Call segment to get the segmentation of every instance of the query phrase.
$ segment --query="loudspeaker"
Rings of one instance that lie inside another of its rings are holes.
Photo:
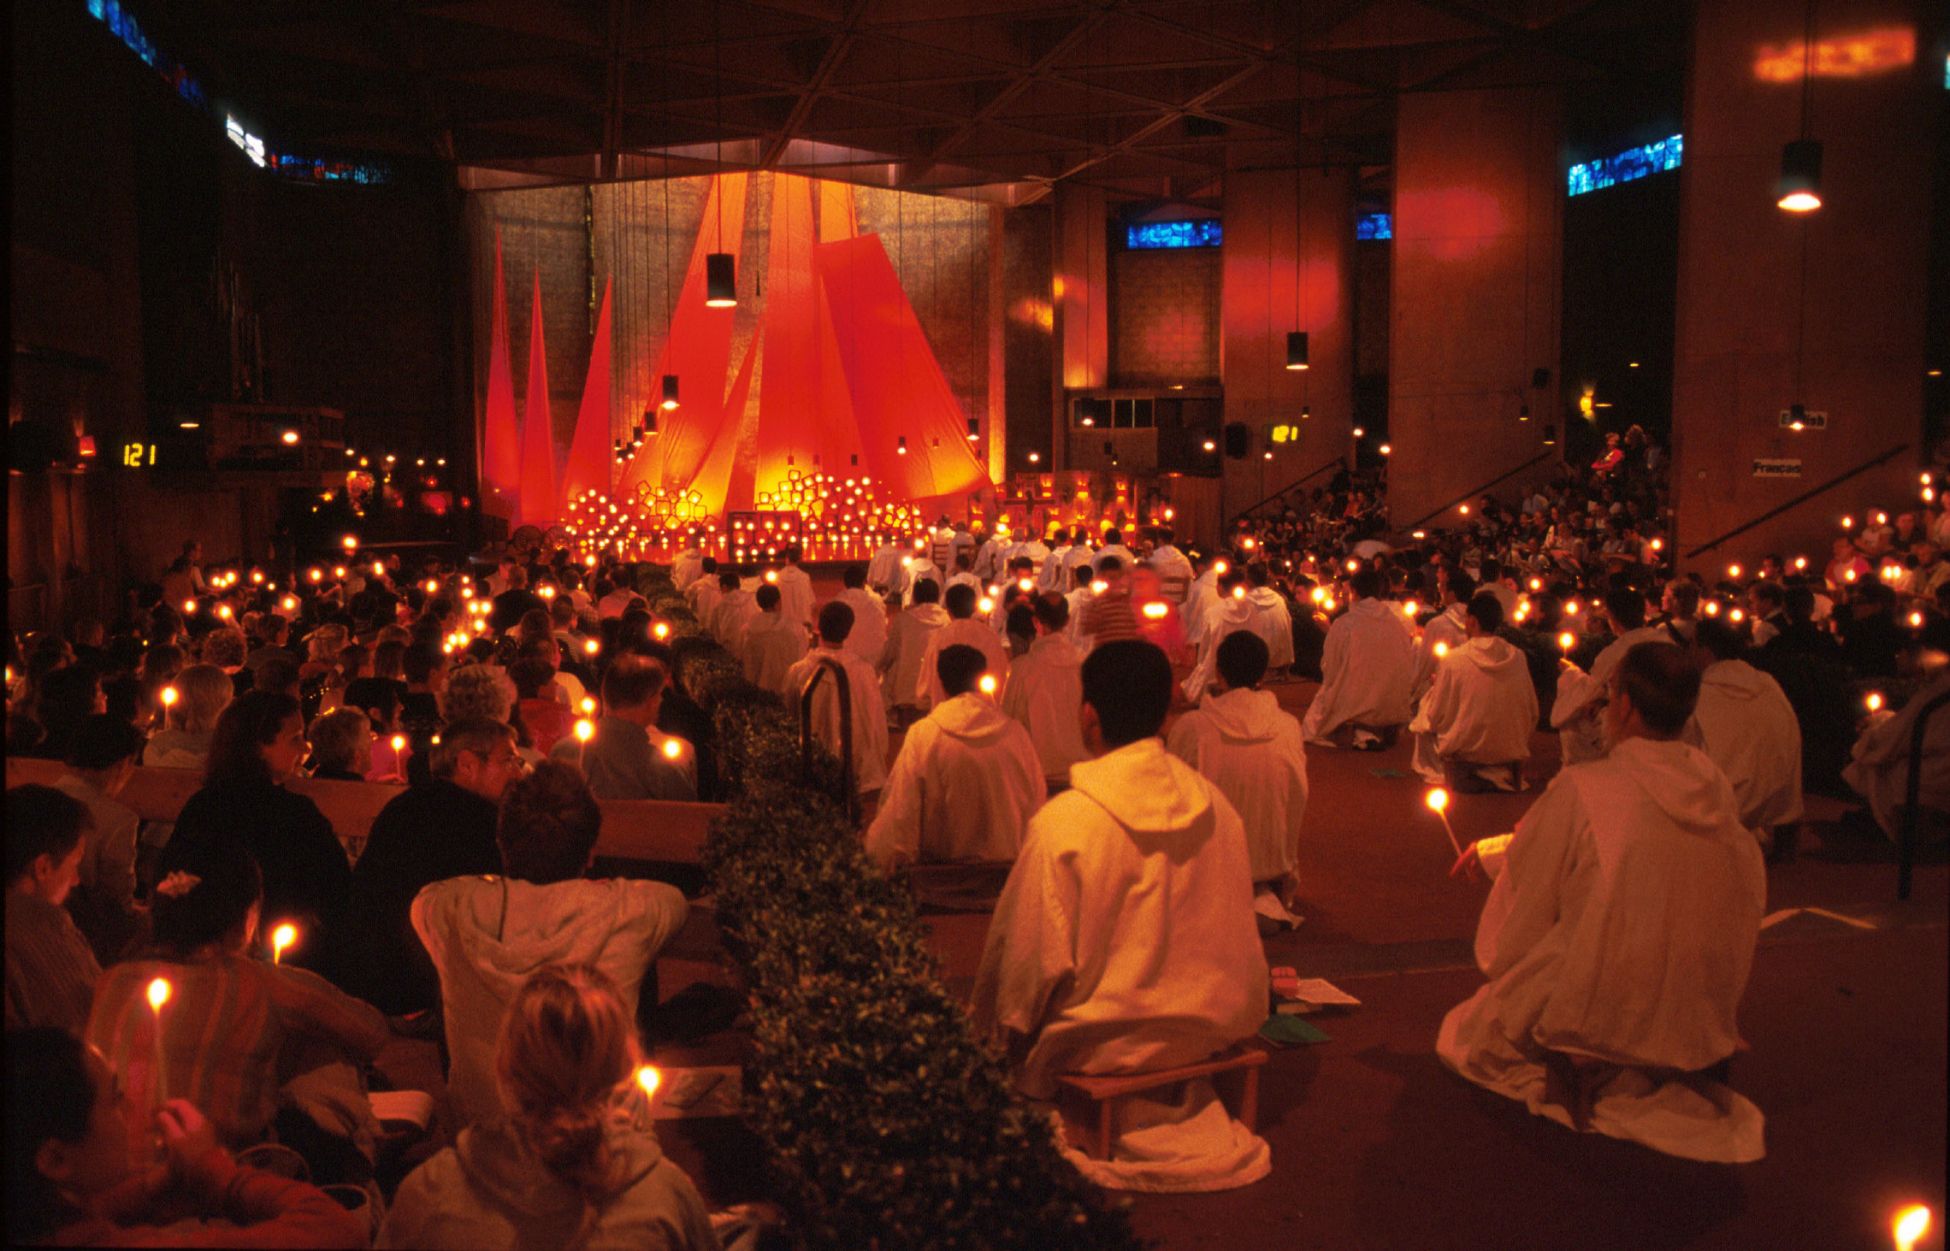
[[[1233,459],[1244,459],[1249,453],[1250,434],[1249,427],[1243,423],[1233,422],[1224,426],[1224,449],[1226,457]]]
[[[1531,386],[1535,389],[1541,389],[1548,386],[1551,378],[1551,371],[1547,368],[1535,368],[1531,377]]]

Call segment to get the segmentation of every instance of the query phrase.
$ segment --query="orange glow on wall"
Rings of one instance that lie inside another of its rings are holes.
[[[1797,40],[1788,43],[1761,45],[1753,66],[1757,80],[1780,83],[1800,82],[1806,65],[1811,76],[1818,78],[1858,78],[1911,65],[1915,56],[1915,34],[1910,28],[1889,28],[1817,40],[1810,59],[1805,42]]]

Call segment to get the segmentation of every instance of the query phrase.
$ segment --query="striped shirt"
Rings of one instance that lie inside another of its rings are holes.
[[[236,1149],[261,1140],[276,1111],[280,1056],[301,1038],[323,1042],[362,1062],[374,1058],[389,1037],[385,1020],[374,1007],[344,994],[308,971],[229,954],[185,963],[152,958],[116,964],[101,977],[85,1036],[123,1078],[137,1106],[154,1106],[155,1017],[145,996],[149,983],[159,975],[172,982],[172,995],[161,1011],[164,1090],[166,1097],[188,1099],[204,1112],[225,1144]]]
[[[87,1022],[92,998],[101,970],[88,943],[65,909],[24,891],[9,890],[5,907],[5,1025],[7,1029],[42,1026],[60,1027],[78,1034]]]

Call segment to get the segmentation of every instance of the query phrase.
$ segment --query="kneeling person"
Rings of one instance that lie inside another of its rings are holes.
[[[1424,697],[1410,728],[1416,733],[1415,766],[1425,781],[1466,791],[1522,790],[1522,763],[1530,755],[1530,737],[1538,719],[1538,703],[1525,654],[1495,634],[1504,622],[1501,602],[1485,590],[1469,599],[1465,616],[1467,639],[1436,663],[1434,684]]]

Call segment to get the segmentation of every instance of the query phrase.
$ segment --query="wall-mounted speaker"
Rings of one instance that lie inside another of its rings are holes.
[[[1547,368],[1535,368],[1531,377],[1531,385],[1533,389],[1542,389],[1548,386],[1551,378],[1551,370]]]
[[[1226,425],[1224,429],[1224,448],[1226,457],[1233,459],[1244,459],[1249,454],[1250,436],[1249,427],[1243,423],[1234,422]]]

